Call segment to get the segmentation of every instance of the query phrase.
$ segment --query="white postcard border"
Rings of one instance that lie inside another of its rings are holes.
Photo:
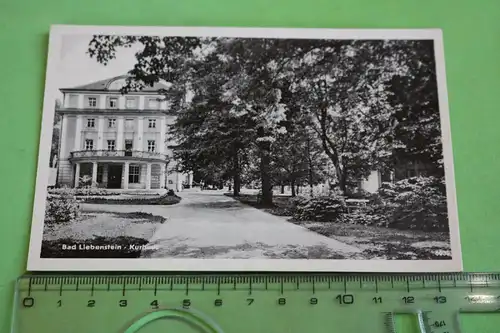
[[[87,26],[53,25],[50,31],[41,129],[29,251],[28,256],[27,269],[31,271],[191,271],[292,271],[333,272],[455,272],[463,270],[455,181],[445,64],[443,38],[441,29],[317,29],[291,28],[187,27],[105,26]],[[302,259],[120,259],[59,259],[40,258],[49,172],[49,155],[46,151],[51,148],[52,126],[56,98],[52,92],[56,90],[57,64],[62,45],[62,36],[70,34],[150,35],[151,35],[156,36],[207,36],[230,37],[330,39],[426,39],[434,41],[437,72],[439,104],[447,196],[450,236],[452,259],[448,260],[324,260]]]

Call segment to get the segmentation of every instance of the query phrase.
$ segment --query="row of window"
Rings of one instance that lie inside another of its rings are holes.
[[[147,140],[147,146],[148,152],[155,152],[156,150],[156,144],[155,140]],[[116,150],[116,140],[107,140],[107,149],[108,151],[112,151]],[[93,150],[94,148],[94,140],[92,139],[86,139],[85,142],[85,150]],[[125,145],[126,149],[127,149],[131,150],[132,144],[131,140],[126,140]]]
[[[128,109],[138,109],[138,97],[126,97],[125,102],[125,107]],[[146,109],[159,109],[159,100],[156,98],[148,98],[146,101]],[[107,100],[106,107],[113,109],[118,109],[119,106],[118,101],[118,97],[108,97]],[[90,97],[86,97],[86,107],[91,108],[98,108],[98,97]],[[69,103],[70,107],[76,107],[77,103],[77,95],[71,95]]]
[[[136,165],[132,164],[130,165],[129,166],[129,176],[128,183],[131,184],[136,184],[140,183],[140,165]],[[103,178],[103,171],[102,167],[98,169],[97,180],[98,183],[101,183]],[[170,184],[174,184],[172,180],[168,180],[169,185]]]
[[[95,128],[96,123],[95,118],[87,118],[87,128]],[[133,127],[134,119],[125,119],[125,128],[128,129],[132,129]],[[116,126],[116,118],[108,118],[108,128],[115,128]],[[148,119],[148,128],[156,128],[156,119]]]

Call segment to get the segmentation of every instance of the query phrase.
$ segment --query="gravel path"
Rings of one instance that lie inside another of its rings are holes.
[[[90,210],[128,212],[146,212],[166,217],[167,221],[158,228],[150,240],[150,245],[154,245],[156,249],[144,253],[144,257],[157,258],[226,258],[230,259],[251,258],[343,259],[348,258],[362,251],[358,248],[324,236],[297,225],[287,222],[285,218],[272,215],[241,203],[229,197],[218,191],[199,191],[198,189],[181,192],[182,201],[178,204],[169,206],[123,205],[106,205],[84,204],[83,209]]]

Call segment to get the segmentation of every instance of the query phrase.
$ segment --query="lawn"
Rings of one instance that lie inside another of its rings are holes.
[[[163,217],[141,212],[134,212],[128,213],[85,211],[75,220],[68,223],[50,225],[45,227],[43,237],[41,257],[50,258],[58,257],[63,258],[133,258],[140,257],[143,250],[142,247],[147,245],[156,230],[167,219]]]
[[[448,232],[431,232],[416,230],[404,230],[338,222],[295,221],[292,217],[293,213],[289,204],[291,197],[285,196],[277,196],[273,198],[274,207],[263,206],[258,203],[256,195],[243,194],[235,199],[274,215],[285,217],[288,222],[300,225],[310,230],[350,245],[355,246],[363,251],[354,259],[371,259],[406,260],[417,259],[422,260],[451,259],[450,239]]]

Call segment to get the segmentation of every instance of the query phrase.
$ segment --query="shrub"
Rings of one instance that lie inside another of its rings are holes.
[[[48,192],[49,194],[53,194],[57,195],[61,193],[71,192],[73,195],[78,196],[105,196],[120,195],[123,193],[117,192],[112,192],[108,190],[105,189],[95,188],[88,186],[87,187],[77,188],[76,189],[70,188],[59,188],[49,189]]]
[[[399,181],[393,184],[389,183],[384,183],[379,190],[376,197],[373,197],[370,215],[383,215],[386,219],[385,224],[389,227],[401,229],[417,229],[427,231],[448,231],[448,220],[445,184],[443,179],[432,177],[415,177]]]
[[[49,195],[46,200],[45,219],[45,223],[49,224],[53,224],[68,223],[75,219],[79,216],[80,212],[78,203],[70,191],[65,192],[61,192],[58,196]]]
[[[322,196],[320,197],[312,198],[308,199],[304,198],[298,198],[293,200],[294,210],[293,219],[300,221],[312,221],[323,222],[338,221],[341,216],[346,212],[346,205],[344,199],[339,196]]]
[[[103,204],[135,205],[171,205],[179,203],[182,199],[180,197],[175,195],[173,196],[166,194],[161,196],[149,197],[131,197],[117,198],[95,197],[91,197],[85,198],[82,200],[86,203]]]

